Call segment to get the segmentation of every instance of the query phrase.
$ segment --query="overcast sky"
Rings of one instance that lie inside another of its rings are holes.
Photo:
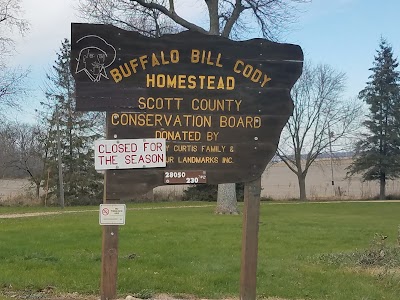
[[[369,69],[372,65],[375,53],[382,35],[392,45],[396,58],[400,52],[400,19],[398,15],[400,8],[400,0],[313,0],[310,4],[302,5],[304,12],[299,15],[299,19],[290,32],[283,37],[285,42],[297,44],[303,48],[306,59],[318,63],[328,64],[337,70],[345,72],[348,79],[345,97],[354,97],[364,87],[370,73]],[[73,9],[76,5],[76,0],[23,0],[22,4],[26,18],[31,24],[31,29],[24,38],[18,39],[16,55],[13,59],[13,64],[32,69],[28,84],[31,90],[31,95],[24,104],[25,109],[24,114],[12,113],[11,117],[18,120],[33,118],[35,109],[44,98],[41,88],[44,86],[45,74],[51,67],[56,58],[56,54],[64,38],[70,38],[70,22],[80,22]],[[199,15],[200,3],[194,0],[185,0],[180,12],[185,17],[191,20]]]

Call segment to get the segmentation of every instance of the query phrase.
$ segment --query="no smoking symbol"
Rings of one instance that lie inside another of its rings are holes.
[[[102,215],[106,216],[109,215],[109,209],[107,208],[103,208],[102,211]]]

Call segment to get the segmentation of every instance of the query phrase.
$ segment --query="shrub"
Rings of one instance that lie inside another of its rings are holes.
[[[188,186],[190,187],[184,191],[183,200],[186,201],[208,201],[210,202],[217,201],[218,185],[214,184],[199,184],[195,185]],[[236,183],[236,193],[238,201],[243,201],[244,197],[244,183]]]

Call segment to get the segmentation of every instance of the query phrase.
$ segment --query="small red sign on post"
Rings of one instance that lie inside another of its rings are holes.
[[[109,225],[113,226],[118,225],[125,225],[126,211],[126,205],[124,204],[100,204],[99,223],[101,225]]]

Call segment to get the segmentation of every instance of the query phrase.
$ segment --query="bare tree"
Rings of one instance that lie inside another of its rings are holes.
[[[164,34],[181,32],[183,28],[164,15],[161,11],[153,9],[149,9],[134,1],[126,0],[81,0],[78,6],[78,10],[82,18],[106,24],[111,24],[124,29],[138,32],[146,36],[155,37],[159,37]]]
[[[11,107],[18,108],[18,102],[25,93],[26,89],[24,88],[23,81],[28,76],[28,71],[17,68],[12,69],[7,67],[7,57],[13,54],[14,46],[14,39],[16,31],[22,35],[28,30],[28,22],[22,18],[21,0],[0,0],[0,51],[2,54],[0,58],[0,107]]]
[[[30,70],[23,70],[18,68],[14,69],[10,69],[3,65],[0,70],[0,108],[8,108],[6,107],[15,108],[19,108],[19,103],[22,98],[26,95],[26,88],[24,82]],[[0,115],[2,114],[0,110]]]
[[[298,178],[300,197],[301,200],[306,200],[306,177],[310,167],[322,153],[327,152],[331,143],[339,144],[344,141],[351,135],[355,134],[360,125],[361,107],[358,103],[348,100],[344,100],[340,97],[344,89],[346,77],[344,73],[338,72],[327,65],[321,65],[313,66],[310,64],[305,64],[302,75],[292,90],[292,95],[295,105],[292,117],[289,120],[282,134],[277,154],[289,168]]]
[[[142,0],[80,0],[79,12],[89,20],[99,21],[103,23],[116,25],[126,29],[134,30],[152,36],[159,36],[159,34],[175,32],[185,29],[211,35],[218,35],[236,40],[245,38],[250,33],[272,40],[276,40],[281,32],[287,30],[287,26],[294,21],[298,10],[298,4],[309,2],[309,0],[213,0],[196,1],[196,5],[201,5],[204,12],[204,19],[208,20],[209,28],[204,28],[184,18],[178,11],[184,0],[156,0],[152,1]],[[216,213],[233,214],[238,213],[235,187],[235,183],[219,184]],[[171,26],[170,20],[177,26]],[[196,21],[203,23],[201,19]]]
[[[208,19],[209,28],[206,29],[184,18],[178,13],[179,7],[183,4],[184,0],[156,0],[152,1],[140,0],[81,0],[78,9],[83,17],[107,24],[112,24],[127,29],[135,30],[142,33],[157,36],[157,26],[164,28],[160,33],[169,33],[168,28],[172,28],[172,32],[176,30],[176,26],[171,26],[170,19],[181,28],[213,35],[219,35],[235,39],[243,38],[250,33],[272,40],[276,40],[280,33],[288,30],[288,25],[296,21],[299,3],[311,2],[307,0],[272,0],[268,1],[258,0],[211,0],[197,1],[196,4],[202,6],[204,13],[204,19]],[[198,19],[200,23],[204,20]]]
[[[13,174],[19,174],[29,178],[31,182],[35,185],[37,199],[40,195],[40,188],[44,173],[43,146],[42,148],[41,140],[42,130],[37,126],[19,123],[8,123],[3,125],[0,131],[0,141],[2,148],[2,166],[15,172]]]

